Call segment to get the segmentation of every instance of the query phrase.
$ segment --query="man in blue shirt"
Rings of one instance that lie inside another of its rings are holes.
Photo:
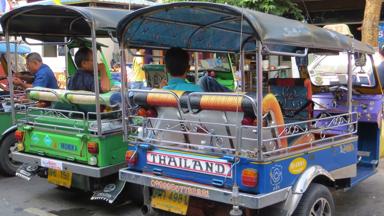
[[[24,88],[38,87],[42,87],[54,89],[58,89],[58,86],[57,81],[52,70],[50,69],[48,65],[44,64],[43,64],[41,56],[37,53],[33,52],[33,53],[28,54],[26,58],[26,64],[28,71],[32,73],[35,76],[34,80],[32,84],[24,83],[20,78],[16,77],[13,78],[13,83]]]
[[[163,87],[163,89],[170,90],[177,90],[186,91],[201,92],[204,90],[198,85],[193,84],[186,81],[186,74],[189,70],[190,67],[189,62],[189,56],[187,52],[180,48],[170,48],[165,55],[165,63],[167,71],[171,76],[169,80],[167,85]]]
[[[75,55],[75,62],[78,69],[73,77],[71,77],[68,83],[68,90],[76,90],[95,91],[95,87],[93,67],[93,55],[92,50],[84,47],[79,49]],[[104,64],[98,64],[98,68],[100,73],[100,92],[106,92],[110,91],[110,81],[106,72]]]

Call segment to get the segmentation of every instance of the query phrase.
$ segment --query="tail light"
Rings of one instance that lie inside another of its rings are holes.
[[[127,151],[125,155],[125,159],[129,166],[134,166],[137,162],[138,160],[137,151],[130,150],[128,151]]]
[[[250,117],[244,117],[242,121],[241,120],[242,125],[255,126],[256,124],[256,122],[254,118]]]
[[[156,118],[158,114],[157,115],[157,111],[153,108],[149,108],[147,109],[143,108],[139,108],[137,112],[137,115],[140,116],[145,117],[149,117]]]
[[[18,142],[22,142],[24,135],[24,131],[16,130],[15,133],[15,137]]]
[[[94,142],[88,142],[87,145],[88,152],[92,154],[98,154],[99,152],[98,143]]]
[[[244,169],[241,174],[241,179],[242,185],[249,187],[253,187],[257,186],[258,182],[258,174],[256,170],[255,169],[247,168],[249,169]]]

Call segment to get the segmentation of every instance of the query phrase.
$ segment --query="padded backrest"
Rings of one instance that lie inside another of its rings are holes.
[[[250,115],[254,115],[253,106],[253,102],[248,97],[244,97],[245,93],[241,93],[237,95],[235,93],[232,95],[219,96],[217,95],[192,95],[189,97],[190,103],[192,110],[196,111],[207,110],[221,111],[236,112],[242,112],[246,113]],[[133,98],[133,102],[138,105],[146,107],[178,107],[177,99],[171,94],[162,93],[156,92],[135,92]],[[171,91],[179,97],[180,104],[183,109],[188,109],[188,95],[192,92],[176,91]],[[245,94],[252,98],[256,98],[251,94]],[[154,90],[158,91],[169,92],[164,90]]]

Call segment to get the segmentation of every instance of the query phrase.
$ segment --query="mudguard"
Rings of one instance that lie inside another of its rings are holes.
[[[6,136],[11,133],[17,130],[17,125],[14,125],[4,131],[1,135],[0,140],[0,144]]]
[[[334,182],[335,180],[328,171],[324,169],[320,166],[313,166],[309,168],[308,168],[299,178],[290,192],[285,202],[282,210],[283,214],[284,215],[288,216],[292,215],[294,211],[298,205],[303,195],[306,191],[314,179],[319,176],[324,176],[330,180],[330,181]]]

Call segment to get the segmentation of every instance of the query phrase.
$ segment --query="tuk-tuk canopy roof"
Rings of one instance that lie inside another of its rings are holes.
[[[115,34],[116,28],[119,20],[130,12],[127,10],[104,8],[77,7],[73,6],[45,5],[33,5],[31,6],[26,6],[15,9],[3,15],[0,21],[5,33],[6,30],[6,24],[8,23],[9,27],[8,31],[10,35],[15,35],[38,39],[45,41],[54,40],[51,38],[76,37],[91,37],[91,22],[94,20],[97,37],[108,37],[110,33]]]
[[[157,47],[162,48],[175,47],[179,47],[190,50],[223,51],[238,52],[243,45],[246,50],[254,50],[256,46],[255,40],[260,40],[265,47],[275,51],[296,52],[296,47],[331,50],[336,51],[346,51],[374,53],[374,50],[369,46],[351,38],[330,30],[324,29],[311,25],[305,23],[230,5],[201,2],[179,2],[152,6],[134,11],[119,22],[117,32],[117,36],[120,42],[123,40],[128,43],[130,47]]]

